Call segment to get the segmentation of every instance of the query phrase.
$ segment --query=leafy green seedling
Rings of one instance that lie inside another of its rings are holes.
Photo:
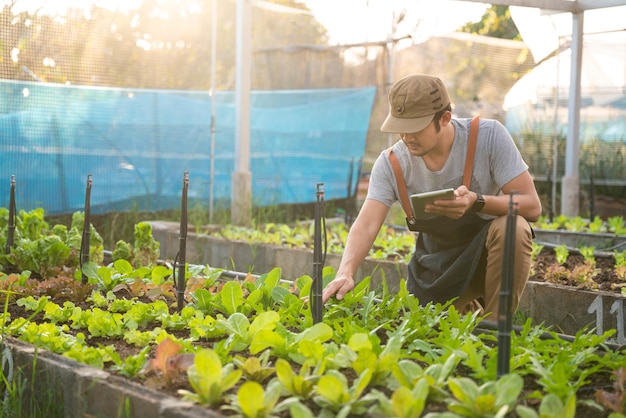
[[[196,353],[193,365],[188,368],[188,378],[194,392],[179,389],[179,393],[185,398],[202,405],[216,405],[220,403],[224,393],[235,385],[240,379],[242,374],[242,370],[234,370],[234,365],[230,363],[223,367],[219,357],[212,349],[202,349]]]
[[[581,232],[586,230],[587,226],[587,221],[586,221],[579,216],[575,216],[577,217],[571,217],[566,221],[564,225],[565,227],[568,231],[577,232]]]
[[[626,250],[620,252],[615,250],[613,253],[613,255],[615,262],[614,268],[617,276],[621,281],[626,281]],[[626,291],[626,287],[622,287],[622,292]]]
[[[249,347],[257,334],[261,332],[272,332],[280,320],[279,314],[274,311],[266,311],[256,316],[251,324],[248,319],[244,314],[237,312],[230,315],[228,319],[217,319],[216,327],[225,331],[229,336],[226,342],[226,347],[233,351],[241,351]],[[254,355],[262,350],[252,352]]]
[[[146,362],[151,347],[147,344],[137,354],[128,356],[123,361],[117,352],[110,353],[114,365],[110,368],[115,371],[126,377],[132,378],[139,374]]]
[[[523,380],[518,374],[508,374],[503,376],[495,382],[491,381],[479,386],[471,379],[463,377],[449,379],[448,386],[452,393],[455,399],[451,400],[448,407],[450,411],[466,417],[504,416],[508,413],[513,410],[518,397],[523,389]]]
[[[556,260],[559,265],[563,265],[566,262],[569,255],[569,251],[568,247],[564,244],[554,248]]]
[[[278,380],[287,391],[290,394],[300,399],[309,399],[313,394],[314,386],[319,376],[310,375],[310,365],[303,365],[300,370],[300,374],[296,374],[292,369],[289,363],[283,359],[278,359],[276,363],[276,374]]]
[[[543,398],[539,407],[539,413],[529,407],[522,405],[518,405],[515,409],[515,411],[520,418],[575,418],[576,410],[576,398],[574,394],[570,396],[565,403],[556,395],[552,394],[548,394]]]
[[[596,215],[593,220],[593,221],[589,223],[588,228],[589,232],[594,233],[602,233],[606,232],[606,227],[604,221],[600,217]]]
[[[591,246],[583,246],[578,249],[581,254],[585,260],[594,264],[595,266],[595,247]]]
[[[626,222],[623,216],[615,216],[614,217],[610,217],[607,219],[607,223],[609,226],[609,230],[617,235],[626,235]]]
[[[394,413],[398,418],[417,418],[421,417],[429,394],[429,384],[426,379],[419,379],[412,390],[404,386],[400,387],[394,391],[391,397],[391,406]]]
[[[243,377],[247,380],[254,381],[260,383],[264,382],[275,373],[275,368],[270,366],[269,356],[271,352],[270,350],[266,350],[258,357],[254,356],[248,357],[237,356],[233,359],[233,363],[242,371]]]
[[[277,416],[272,413],[281,396],[280,385],[278,382],[271,382],[267,387],[267,392],[259,383],[252,381],[247,381],[241,386],[237,392],[236,403],[233,403],[245,418],[268,418]]]
[[[351,387],[345,375],[334,369],[329,371],[319,379],[316,389],[317,395],[313,397],[314,402],[323,408],[334,413],[336,417],[347,417],[353,415],[362,415],[366,412],[371,400],[368,396],[361,396],[371,381],[372,374],[372,370],[366,370],[355,379]]]

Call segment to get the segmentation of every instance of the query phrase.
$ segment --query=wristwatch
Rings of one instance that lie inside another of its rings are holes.
[[[483,195],[477,192],[476,191],[477,198],[470,210],[472,212],[481,212],[485,204],[485,201]]]

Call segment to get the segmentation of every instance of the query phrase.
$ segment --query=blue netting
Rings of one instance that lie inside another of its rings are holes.
[[[215,133],[211,135],[211,98],[207,92],[187,91],[92,88],[6,81],[0,81],[0,204],[7,208],[11,175],[15,175],[18,209],[44,208],[47,213],[68,213],[83,209],[87,176],[92,174],[91,209],[95,214],[135,207],[146,211],[179,208],[184,171],[189,172],[189,198],[209,204],[211,177],[211,136],[214,144],[213,198],[221,207],[228,207],[231,197],[231,177],[234,170],[235,132],[234,92],[218,92],[215,96]],[[349,191],[356,188],[358,169],[363,158],[370,115],[375,93],[375,87],[370,88],[278,91],[256,91],[251,94],[250,170],[252,177],[252,203],[258,206],[315,202],[317,183],[324,183],[325,199],[349,198]]]

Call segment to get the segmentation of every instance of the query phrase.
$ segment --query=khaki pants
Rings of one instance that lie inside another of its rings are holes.
[[[494,321],[497,319],[503,268],[507,216],[502,216],[493,220],[489,228],[481,263],[469,286],[453,304],[462,314],[478,310],[487,315],[486,319]],[[516,310],[522,293],[528,280],[531,266],[532,232],[529,224],[522,216],[517,216],[514,257],[514,282],[512,288],[512,312]]]

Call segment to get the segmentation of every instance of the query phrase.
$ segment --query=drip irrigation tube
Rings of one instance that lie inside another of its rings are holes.
[[[594,251],[594,255],[603,256],[611,256],[613,255],[612,251],[616,251],[622,247],[626,247],[626,240],[610,247],[604,248],[600,250]],[[564,244],[556,244],[551,242],[534,240],[535,244],[541,245],[548,248],[555,248],[559,247]],[[573,247],[567,246],[568,251],[571,253],[580,253],[579,247]]]

